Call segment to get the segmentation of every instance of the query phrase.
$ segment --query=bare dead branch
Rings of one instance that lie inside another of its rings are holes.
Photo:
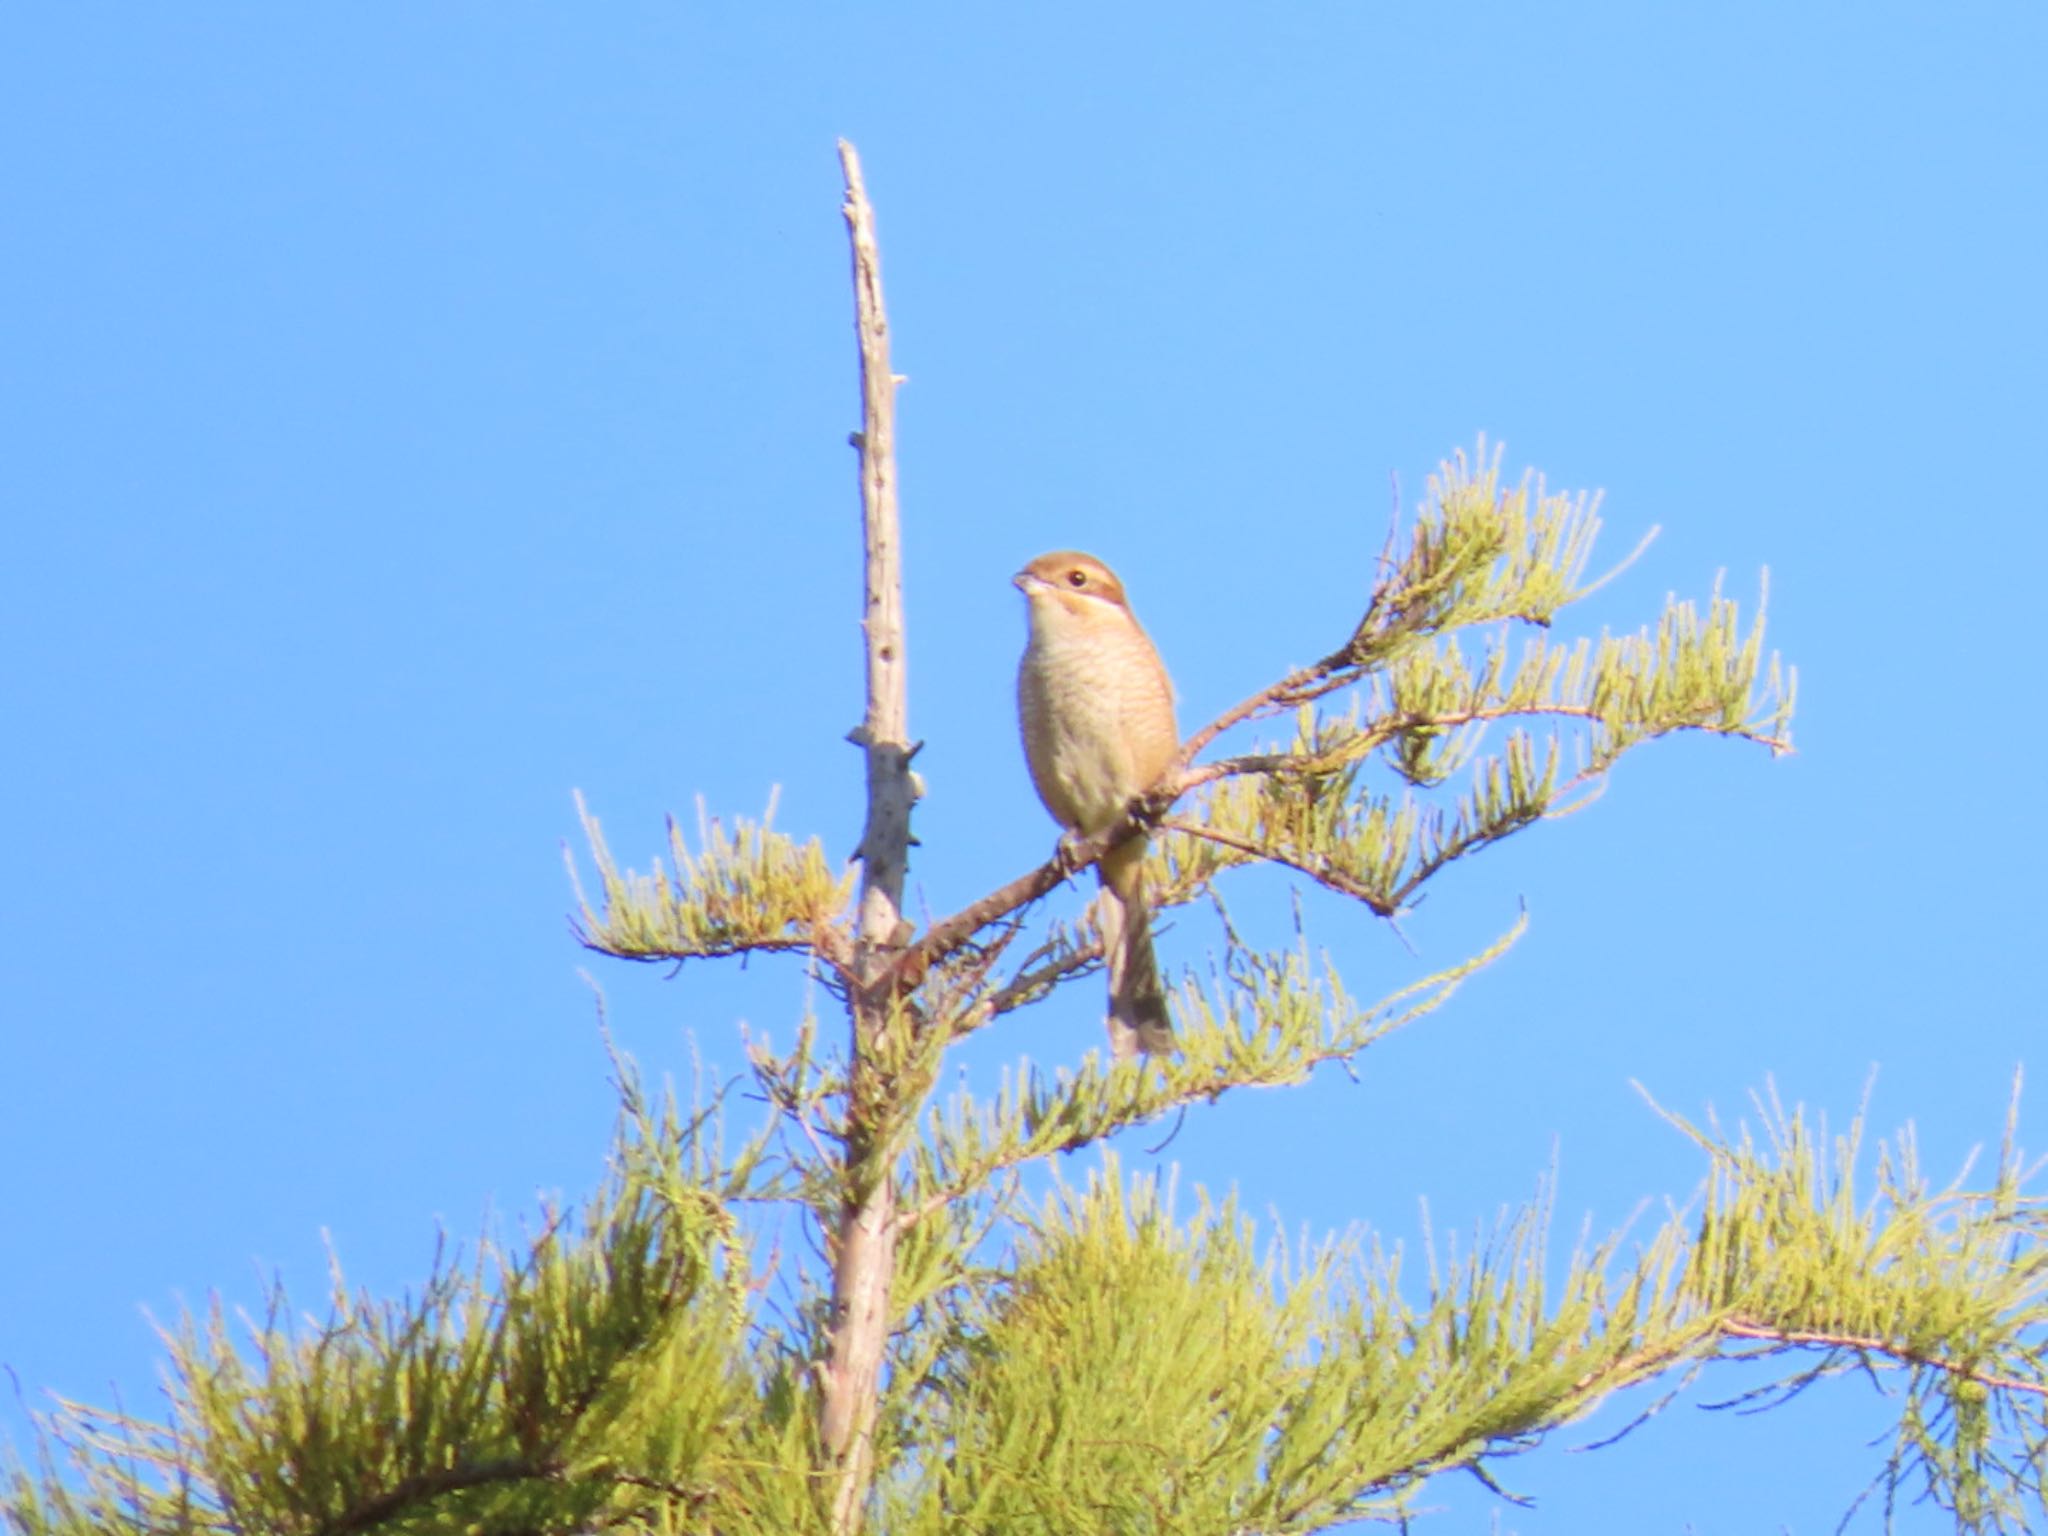
[[[832,1528],[840,1536],[857,1533],[873,1471],[873,1429],[890,1318],[890,1297],[898,1235],[883,1037],[897,1015],[887,996],[908,928],[901,913],[915,791],[909,765],[916,748],[909,739],[894,441],[894,392],[878,246],[857,152],[843,139],[838,146],[846,192],[843,210],[850,236],[862,389],[862,428],[853,440],[858,450],[863,514],[867,709],[855,739],[867,752],[868,814],[858,848],[864,872],[853,958],[851,1081],[847,1103],[838,1227],[829,1248],[834,1280],[828,1358],[819,1364],[821,1448],[834,1477]]]

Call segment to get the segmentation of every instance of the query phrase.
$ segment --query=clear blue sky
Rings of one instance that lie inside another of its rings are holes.
[[[1051,845],[1015,744],[1009,681],[1024,622],[1007,575],[1041,549],[1078,544],[1116,564],[1177,677],[1189,725],[1348,632],[1397,477],[1411,505],[1435,461],[1483,431],[1556,485],[1605,488],[1608,556],[1666,530],[1590,619],[1629,626],[1723,570],[1745,596],[1770,567],[1773,639],[1802,672],[1796,758],[1685,740],[1627,761],[1601,805],[1453,872],[1408,927],[1424,963],[1447,963],[1529,904],[1529,938],[1449,1009],[1304,1092],[1240,1097],[1190,1119],[1164,1158],[1301,1230],[1471,1228],[1559,1164],[1559,1246],[1697,1183],[1697,1155],[1633,1095],[1733,1116],[1758,1085],[1846,1121],[1875,1067],[1874,1123],[1914,1122],[1940,1174],[1997,1132],[2014,1066],[2039,1064],[2041,427],[2048,400],[2048,21],[2038,6],[1027,6],[77,5],[12,9],[0,41],[0,393],[0,781],[14,869],[0,900],[0,1357],[25,1387],[153,1408],[159,1319],[214,1292],[247,1305],[273,1270],[316,1305],[328,1232],[354,1280],[390,1294],[421,1276],[441,1221],[458,1237],[596,1184],[612,1112],[583,964],[594,964],[622,1041],[654,1073],[737,1062],[736,1021],[785,1034],[803,989],[790,965],[659,974],[589,961],[568,939],[561,849],[580,787],[628,861],[645,864],[667,810],[757,811],[780,784],[780,822],[845,854],[858,830],[858,690],[853,358],[834,136],[858,142],[878,206],[900,371],[914,730],[927,741],[916,889],[936,914],[1023,870]],[[1676,1407],[1614,1451],[1536,1456],[1508,1469],[1541,1502],[1501,1523],[1519,1533],[1827,1531],[1871,1470],[1883,1407],[1847,1381],[1761,1420]],[[1070,1059],[1099,1040],[1098,998],[1081,990],[977,1043],[977,1061]],[[1317,906],[1314,926],[1360,992],[1397,986],[1418,964],[1364,915]],[[1454,1530],[1487,1529],[1487,1499],[1469,1482],[1432,1491]],[[1165,938],[1169,960],[1201,959],[1193,923]]]

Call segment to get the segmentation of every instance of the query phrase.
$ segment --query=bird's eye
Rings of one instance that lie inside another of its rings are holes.
[[[1080,568],[1074,568],[1068,572],[1067,579],[1070,586],[1077,589],[1087,587],[1088,579],[1086,571]]]

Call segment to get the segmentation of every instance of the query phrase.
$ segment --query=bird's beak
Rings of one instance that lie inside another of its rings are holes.
[[[1013,575],[1012,582],[1018,589],[1028,595],[1032,592],[1035,587],[1044,585],[1043,579],[1028,570],[1022,570]]]

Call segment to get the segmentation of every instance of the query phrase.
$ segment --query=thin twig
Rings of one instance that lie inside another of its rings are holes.
[[[1381,917],[1391,918],[1399,911],[1398,905],[1390,903],[1382,894],[1323,863],[1312,863],[1283,849],[1256,843],[1210,827],[1176,818],[1166,818],[1159,823],[1161,828],[1230,848],[1257,859],[1268,860],[1294,869],[1332,890],[1360,901]]]
[[[1061,981],[1101,962],[1104,957],[1100,941],[1091,943],[1076,943],[1061,956],[1031,969],[1020,969],[1011,980],[995,990],[985,1002],[985,1010],[990,1019],[1012,1010]]]
[[[1880,1355],[1904,1364],[1934,1370],[1989,1388],[2048,1398],[2048,1384],[1980,1371],[1958,1362],[1917,1352],[1892,1341],[1874,1337],[1782,1328],[1734,1317],[1721,1323],[1720,1332],[1729,1337],[1751,1339],[1784,1345],[1824,1347]]]

